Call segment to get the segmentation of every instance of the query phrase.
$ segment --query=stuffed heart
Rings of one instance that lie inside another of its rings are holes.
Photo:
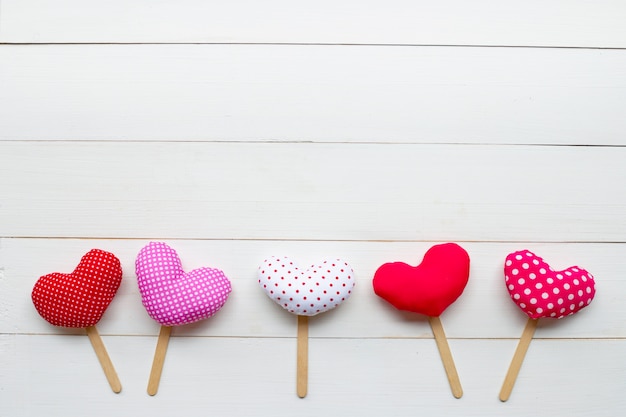
[[[438,316],[461,295],[469,279],[470,260],[466,251],[458,245],[453,243],[432,246],[426,253],[422,261],[418,266],[414,267],[402,262],[387,263],[378,268],[374,275],[373,284],[375,293],[398,309],[419,313],[433,317]]]
[[[347,263],[339,259],[321,261],[312,265],[308,269],[302,270],[292,261],[285,256],[267,258],[258,269],[258,282],[270,298],[285,309],[294,314],[306,316],[312,316],[335,308],[350,296],[355,285],[354,271]]]
[[[510,253],[506,258],[504,269],[505,281],[511,298],[530,318],[537,319],[543,317],[560,318],[573,314],[590,304],[595,294],[595,282],[593,276],[587,271],[577,266],[573,266],[561,271],[556,271],[545,262],[542,258],[527,250]]]
[[[163,326],[171,326],[189,324],[212,316],[224,305],[232,289],[230,282],[221,270],[204,267],[185,273],[178,255],[174,249],[162,242],[151,242],[139,251],[135,262],[137,279],[143,305],[151,317]]]
[[[83,256],[75,270],[71,273],[53,273],[40,277],[35,284],[31,295],[34,306],[40,315],[47,321],[56,326],[79,328],[85,328],[97,324],[114,297],[120,285],[122,278],[122,271],[119,259],[112,254],[99,249],[93,249]]]

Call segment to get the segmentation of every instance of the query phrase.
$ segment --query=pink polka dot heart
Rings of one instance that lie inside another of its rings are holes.
[[[208,318],[220,310],[225,303],[231,291],[231,283],[221,270],[205,267],[193,270],[189,272],[184,272],[181,262],[175,250],[163,242],[151,242],[139,251],[136,261],[136,273],[143,304],[151,318],[164,326],[184,325]]]
[[[335,308],[350,296],[355,285],[354,271],[345,261],[338,259],[319,261],[303,271],[287,257],[280,256],[266,259],[258,270],[258,282],[270,298],[282,307],[291,313],[306,316],[312,316]]]
[[[593,276],[587,271],[579,267],[575,266],[559,271],[553,269],[542,258],[527,250],[522,250],[510,254],[506,257],[504,269],[505,282],[511,298],[523,312],[533,319],[545,317],[552,318],[561,318],[575,313],[590,304],[595,294],[595,282]]]

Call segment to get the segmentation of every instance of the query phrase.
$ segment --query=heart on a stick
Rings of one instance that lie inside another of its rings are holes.
[[[375,293],[398,309],[419,313],[432,317],[437,317],[462,294],[469,278],[470,264],[469,256],[465,250],[454,242],[432,246],[425,254],[421,263],[417,266],[412,266],[402,262],[387,263],[378,268],[374,276],[373,285]]]
[[[205,267],[186,272],[184,271],[179,257],[175,250],[165,243],[161,242],[151,242],[139,251],[136,261],[136,272],[139,289],[142,298],[142,302],[148,313],[154,320],[164,326],[184,325],[208,318],[220,310],[225,303],[232,289],[230,281],[221,270]]]
[[[374,275],[373,286],[375,293],[398,309],[423,314],[427,316],[441,356],[453,396],[461,399],[463,392],[460,381],[441,321],[439,317],[447,307],[453,303],[462,293],[469,279],[470,261],[469,256],[465,250],[455,243],[446,243],[431,247],[425,254],[421,263],[414,267],[402,262],[387,263],[378,268]]]
[[[83,256],[78,265],[72,273],[53,273],[40,277],[33,288],[31,296],[36,309],[43,318],[52,324],[57,326],[79,328],[85,328],[88,336],[111,388],[116,393],[121,392],[121,384],[101,338],[95,326],[99,321],[115,295],[121,283],[122,277],[122,270],[120,260],[111,253],[98,249],[93,249]]]
[[[264,261],[258,269],[258,282],[269,297],[282,307],[291,313],[302,316],[313,316],[337,307],[350,296],[355,285],[354,271],[347,262],[340,259],[329,259],[320,261],[305,269],[300,269],[296,263],[287,257],[283,256],[272,256]]]
[[[297,315],[297,395],[301,398],[306,397],[308,386],[308,318],[337,307],[350,296],[355,285],[354,272],[347,262],[340,259],[329,259],[320,261],[305,269],[301,269],[295,262],[284,256],[272,256],[264,261],[258,269],[257,275],[259,284],[270,298],[290,313]]]
[[[505,282],[511,298],[523,312],[533,319],[545,317],[559,319],[577,312],[591,303],[595,294],[595,282],[593,276],[586,270],[577,266],[572,266],[563,270],[555,270],[540,257],[527,250],[510,253],[506,258],[504,268]]]
[[[522,250],[508,254],[504,266],[505,282],[511,298],[524,313],[529,317],[508,370],[499,395],[500,400],[504,402],[509,399],[526,353],[534,334],[539,318],[547,317],[559,319],[577,312],[591,303],[595,294],[595,282],[593,276],[586,270],[577,266],[572,266],[566,269],[558,271],[554,269],[540,257],[527,250]]]
[[[114,297],[121,283],[122,277],[122,269],[119,259],[111,253],[98,249],[93,249],[83,256],[78,265],[72,273],[62,273],[56,272],[40,277],[35,284],[31,295],[34,306],[40,315],[47,321],[56,326],[76,328],[86,328],[97,324]]]

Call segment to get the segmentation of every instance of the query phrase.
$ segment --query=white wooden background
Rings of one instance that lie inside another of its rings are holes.
[[[0,416],[352,416],[618,416],[626,413],[626,2],[617,1],[380,1],[169,1],[1,0],[0,9]],[[134,256],[150,240],[165,240],[178,250],[187,269],[208,265],[223,269],[234,283],[228,304],[214,318],[174,330],[158,395],[150,398],[145,391],[158,329],[142,308],[134,274]],[[459,401],[452,396],[426,319],[398,312],[373,294],[370,281],[377,266],[394,259],[416,264],[433,243],[455,241],[467,249],[472,261],[470,282],[462,297],[442,315],[465,393]],[[52,271],[71,271],[83,253],[96,246],[120,257],[125,275],[119,292],[98,326],[124,387],[121,395],[112,394],[83,332],[52,327],[37,315],[29,296],[36,278]],[[509,403],[496,398],[525,321],[502,284],[502,261],[508,252],[528,247],[559,268],[579,263],[597,276],[597,296],[591,306],[566,320],[541,321]],[[271,302],[255,283],[256,266],[271,254],[286,254],[308,263],[325,256],[339,256],[351,262],[358,279],[355,295],[339,308],[311,320],[309,396],[302,400],[295,396],[295,318]]]

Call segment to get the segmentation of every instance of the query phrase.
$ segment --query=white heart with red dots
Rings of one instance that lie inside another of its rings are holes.
[[[595,282],[593,276],[587,271],[577,266],[573,266],[557,272],[540,257],[527,250],[510,253],[506,258],[504,268],[505,282],[511,298],[525,314],[534,319],[545,317],[559,319],[577,312],[591,303],[595,294]]]
[[[333,309],[347,299],[352,293],[355,283],[354,271],[347,262],[340,259],[324,260],[318,262],[303,270],[287,257],[283,256],[274,256],[265,260],[258,270],[258,282],[269,297],[286,310],[296,315],[311,316]]]

